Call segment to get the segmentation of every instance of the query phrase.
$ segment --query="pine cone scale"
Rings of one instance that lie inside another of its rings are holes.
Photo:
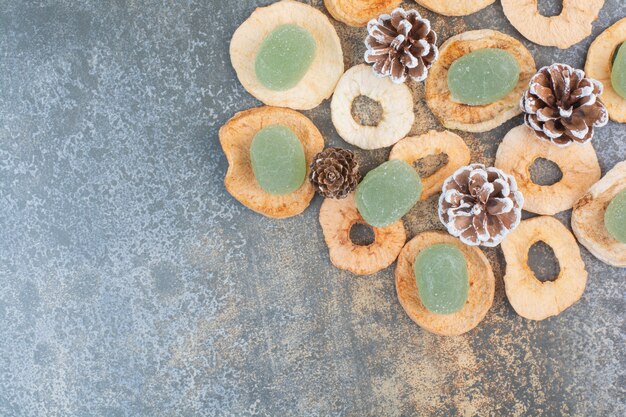
[[[489,200],[486,204],[486,208],[488,213],[493,216],[498,215],[504,214],[510,211],[513,207],[511,200],[506,198],[497,198],[497,197]]]
[[[431,32],[431,26],[429,21],[425,19],[421,19],[420,22],[423,22],[423,24],[411,27],[415,30],[412,30],[411,33],[412,37],[419,40],[424,40]],[[427,43],[431,43],[433,42],[429,42]]]
[[[456,213],[456,217],[454,217],[454,225],[457,230],[467,230],[470,226],[472,224],[473,218],[474,217],[472,217],[466,213]]]

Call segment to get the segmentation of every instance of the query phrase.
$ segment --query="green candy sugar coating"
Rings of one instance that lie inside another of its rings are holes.
[[[306,73],[314,59],[316,48],[316,42],[312,35],[307,30],[292,24],[277,26],[263,41],[256,56],[255,69],[257,78],[267,89],[278,91],[287,90],[296,86]]]
[[[626,188],[616,195],[608,205],[604,215],[604,220],[605,226],[610,235],[617,240],[623,243],[626,243]]]
[[[375,227],[382,227],[392,224],[406,214],[420,198],[422,189],[420,177],[412,166],[401,160],[392,160],[384,163],[368,173],[356,189],[356,203],[358,211],[368,224]]]
[[[449,244],[437,244],[428,247],[420,252],[415,258],[414,269],[420,300],[427,310],[437,314],[450,314],[461,310],[467,301],[469,289],[469,280],[466,259],[462,252],[454,246]]]
[[[262,189],[269,193],[278,195],[290,193],[297,190],[304,183],[306,172],[306,165],[304,149],[300,141],[293,131],[285,126],[276,124],[268,126],[260,130],[253,138],[250,149],[250,156],[252,168],[256,179]]]
[[[500,49],[490,48],[485,48],[467,54],[454,61],[449,69],[447,82],[453,100],[468,105],[486,105],[498,101],[510,93],[515,87],[519,81],[520,67],[516,59],[508,52]]]
[[[613,62],[611,72],[611,83],[613,88],[621,97],[626,99],[626,43],[625,41],[618,49]]]

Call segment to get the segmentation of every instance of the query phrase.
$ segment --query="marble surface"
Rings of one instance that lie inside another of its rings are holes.
[[[498,279],[494,305],[480,326],[465,336],[444,339],[427,333],[411,322],[396,299],[392,267],[370,277],[356,277],[331,266],[317,218],[321,198],[317,197],[303,215],[281,221],[269,220],[244,208],[225,191],[222,180],[228,165],[217,140],[217,129],[238,111],[259,105],[239,84],[229,61],[228,42],[234,30],[256,7],[269,1],[170,0],[1,0],[0,9],[0,416],[9,416],[394,416],[407,415],[626,416],[626,339],[624,283],[626,272],[603,264],[581,249],[590,277],[582,300],[558,317],[535,323],[517,316],[505,298],[502,279],[505,264],[499,249],[486,250]],[[566,51],[528,43],[507,23],[499,2],[468,18],[444,18],[406,1],[431,19],[442,40],[468,29],[497,28],[523,41],[541,66],[558,61],[581,67],[591,40],[626,13],[625,0],[607,0],[591,37]],[[626,156],[626,127],[612,123],[597,132],[595,143],[603,173]],[[491,164],[502,135],[522,121],[519,117],[486,134],[460,134],[472,149],[473,161]],[[418,204],[404,220],[410,237],[425,230],[442,228],[435,217],[435,199]],[[361,61],[364,29],[349,29],[335,21],[345,52],[346,68]],[[346,146],[331,126],[328,101],[306,114],[318,125],[329,145]],[[423,87],[413,84],[417,116],[413,134],[440,127],[422,100]],[[389,150],[358,151],[366,172],[386,159]],[[567,225],[570,213],[557,216]],[[322,0],[306,2],[323,9]]]

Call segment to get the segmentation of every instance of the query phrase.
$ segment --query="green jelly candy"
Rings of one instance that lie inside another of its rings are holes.
[[[486,105],[498,101],[510,93],[515,87],[519,81],[520,67],[516,59],[509,52],[499,49],[487,48],[472,52],[461,57],[453,62],[448,72],[448,87],[452,95],[452,100],[469,105]]]
[[[626,42],[622,43],[617,52],[612,66],[611,75],[611,83],[613,88],[617,93],[617,94],[626,99]]]
[[[270,125],[259,131],[253,138],[250,150],[250,155],[252,167],[255,177],[262,189],[271,194],[286,194],[297,190],[303,184],[306,173],[306,166],[304,150],[302,144],[292,130],[282,125]]]
[[[621,242],[626,243],[626,189],[624,189],[615,196],[609,204],[605,212],[604,221],[607,230],[612,237]]]
[[[356,189],[356,202],[358,211],[367,223],[375,227],[382,227],[392,224],[406,214],[420,198],[422,189],[420,177],[410,165],[401,160],[391,160],[381,165],[368,173]]]
[[[270,33],[264,40],[261,45],[255,61],[255,71],[258,79],[267,89],[279,91],[287,90],[297,85],[306,73],[314,58],[316,49],[316,42],[312,35],[306,30],[296,25],[289,24],[279,26]]]
[[[437,244],[428,247],[420,252],[415,258],[414,269],[420,300],[427,310],[437,314],[450,314],[461,310],[467,301],[469,288],[469,280],[466,260],[461,251],[451,244]]]

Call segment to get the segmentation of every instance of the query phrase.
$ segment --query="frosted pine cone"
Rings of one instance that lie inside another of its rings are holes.
[[[460,238],[462,242],[468,245],[482,245],[490,247],[497,246],[509,232],[516,228],[520,222],[523,203],[523,196],[517,189],[517,184],[513,177],[496,168],[487,168],[481,164],[473,164],[459,169],[444,182],[442,193],[439,200],[439,218],[446,227],[449,233]]]
[[[567,146],[574,142],[585,143],[592,139],[594,132],[594,128],[606,125],[608,121],[608,111],[599,98],[603,90],[603,85],[597,80],[585,77],[584,71],[576,69],[564,64],[555,64],[540,69],[538,73],[532,77],[528,89],[524,94],[521,100],[521,107],[525,115],[525,123],[534,130],[539,137],[560,146]]]
[[[408,76],[416,81],[423,81],[428,76],[428,70],[438,57],[438,49],[436,45],[437,36],[431,28],[429,20],[422,18],[418,11],[413,9],[407,10],[398,7],[389,14],[382,15],[377,19],[371,19],[367,26],[368,35],[365,41],[367,49],[364,57],[366,62],[373,65],[373,72],[381,77],[390,76],[393,82],[399,84],[405,82]]]

